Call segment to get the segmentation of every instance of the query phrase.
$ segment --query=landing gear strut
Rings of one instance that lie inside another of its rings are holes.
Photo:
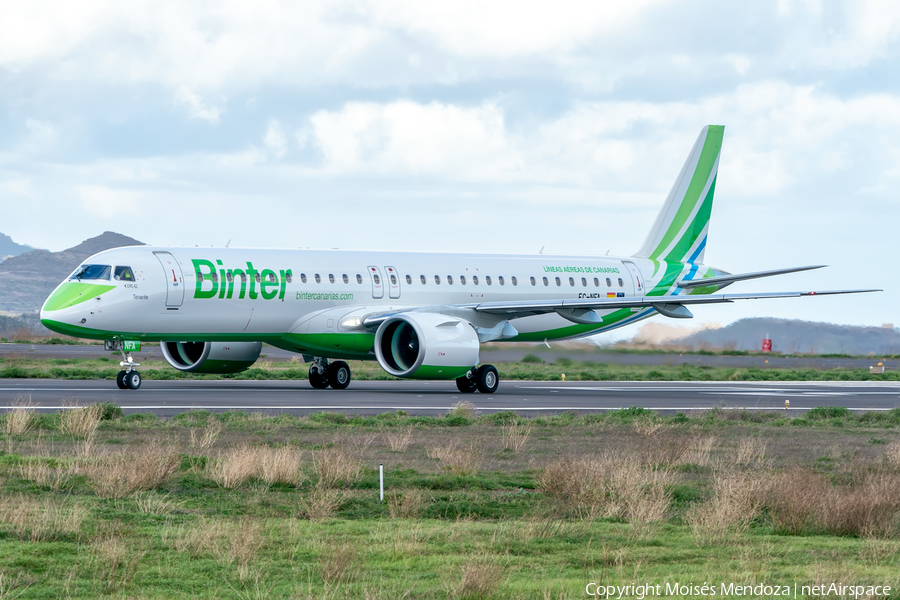
[[[492,365],[487,364],[469,371],[466,375],[456,379],[457,388],[463,393],[474,393],[476,389],[482,393],[490,394],[495,392],[499,386],[499,377],[496,368]]]
[[[344,389],[349,386],[351,379],[351,371],[349,365],[343,361],[336,361],[330,364],[327,358],[316,357],[309,370],[309,381],[313,388],[320,389],[326,389],[329,385],[334,389]]]

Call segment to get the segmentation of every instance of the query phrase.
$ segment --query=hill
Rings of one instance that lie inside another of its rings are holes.
[[[626,342],[623,346],[634,346],[684,349],[689,350],[707,349],[712,350],[744,350],[761,351],[762,340],[768,335],[773,343],[773,351],[793,354],[800,353],[866,355],[871,353],[878,354],[900,354],[900,330],[888,324],[881,327],[852,326],[810,321],[767,318],[748,318],[742,319],[724,327],[709,327],[680,336],[664,336],[655,331],[650,335],[644,335],[639,331],[631,343]],[[655,337],[654,343],[648,342]]]
[[[104,250],[124,246],[143,245],[141,241],[113,232],[105,232],[99,236],[89,239],[74,247],[58,252],[52,252],[45,250],[32,250],[10,258],[0,263],[0,311],[14,314],[38,312],[43,302],[60,282],[72,273],[76,267],[88,257]]]
[[[34,250],[34,248],[30,246],[14,242],[10,236],[0,233],[0,262],[3,262],[7,258],[17,256],[29,251]]]

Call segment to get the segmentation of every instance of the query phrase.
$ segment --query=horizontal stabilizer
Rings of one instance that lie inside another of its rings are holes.
[[[722,287],[738,281],[761,278],[790,273],[817,269],[825,267],[827,265],[815,265],[800,267],[779,269],[773,270],[741,274],[730,274],[693,280],[679,281],[678,286],[686,289],[716,285]]]

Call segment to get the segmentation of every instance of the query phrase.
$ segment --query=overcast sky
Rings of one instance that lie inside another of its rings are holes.
[[[109,229],[158,245],[345,248],[470,252],[632,254],[641,243],[701,127],[712,122],[726,126],[706,261],[731,273],[824,262],[830,269],[732,286],[737,291],[884,287],[885,293],[870,296],[748,302],[731,306],[696,308],[697,321],[729,322],[745,316],[774,316],[859,324],[900,323],[895,267],[900,219],[900,3],[893,1],[567,1],[339,2],[65,0],[3,3],[0,13],[0,231],[21,242],[58,251]]]

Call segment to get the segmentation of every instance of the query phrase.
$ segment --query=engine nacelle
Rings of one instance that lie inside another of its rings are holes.
[[[457,318],[433,313],[402,313],[385,320],[376,331],[374,347],[377,359],[381,367],[390,374],[399,377],[422,379],[453,379],[458,378],[477,365],[479,358],[479,343],[477,334],[470,324]]]
[[[161,342],[161,350],[167,362],[173,367],[181,371],[197,373],[219,374],[236,373],[248,369],[259,357],[262,346],[261,342]]]

